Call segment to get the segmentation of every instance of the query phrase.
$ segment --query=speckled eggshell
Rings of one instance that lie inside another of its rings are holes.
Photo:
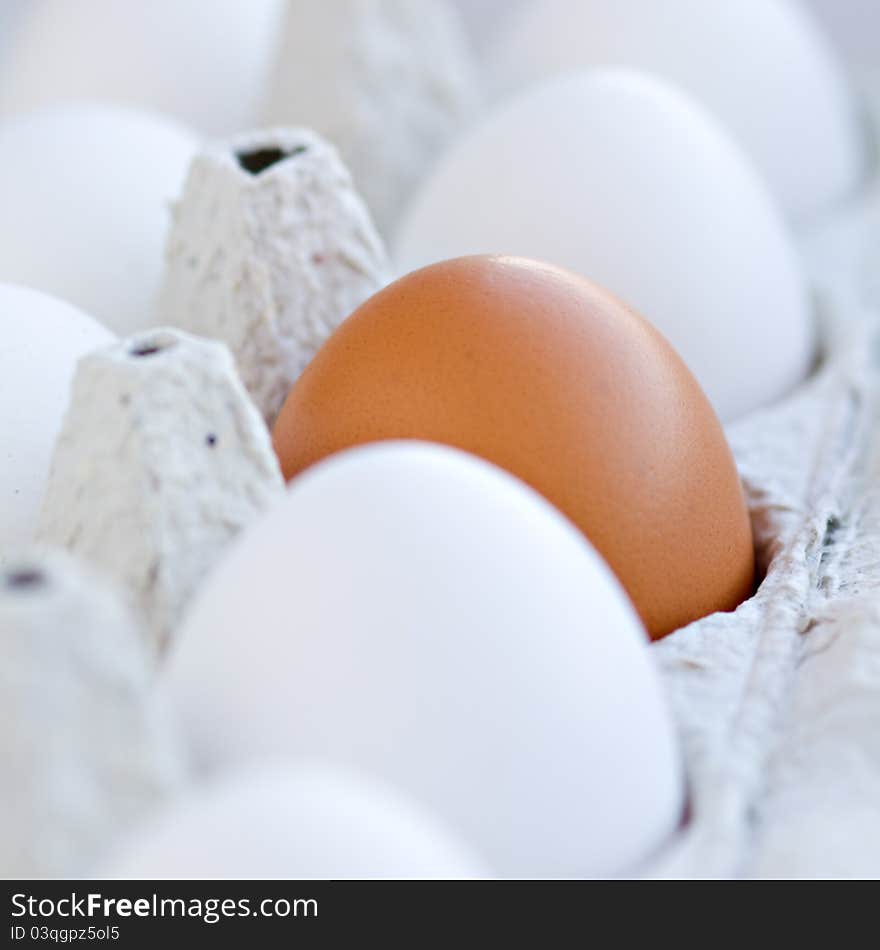
[[[319,460],[349,446],[390,439],[422,439],[465,449],[515,474],[550,500],[589,538],[620,578],[653,638],[713,612],[734,609],[753,590],[754,562],[750,524],[738,475],[720,423],[696,381],[670,345],[648,322],[596,285],[563,270],[521,259],[477,256],[440,263],[408,275],[371,298],[334,333],[292,389],[276,423],[272,438],[288,480]]]
[[[0,563],[33,540],[48,478],[54,445],[69,403],[70,388],[78,359],[96,348],[110,344],[115,337],[89,316],[64,302],[34,290],[0,283],[0,330],[3,342],[0,348],[0,509]]]

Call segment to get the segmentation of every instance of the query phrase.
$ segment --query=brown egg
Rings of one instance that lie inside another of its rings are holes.
[[[530,484],[569,517],[603,555],[626,588],[652,637],[659,637],[710,612],[734,609],[754,588],[754,557],[750,524],[737,471],[719,421],[698,384],[676,352],[649,323],[603,289],[572,273],[528,260],[506,257],[468,257],[440,263],[410,274],[373,296],[336,330],[289,393],[273,431],[274,444],[287,479],[335,451],[372,441],[413,438],[449,444],[489,460]]]

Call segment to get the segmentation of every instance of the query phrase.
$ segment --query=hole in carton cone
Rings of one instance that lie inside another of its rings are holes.
[[[133,357],[138,358],[143,358],[153,356],[169,349],[175,345],[177,341],[170,335],[168,336],[158,336],[144,339],[134,343],[129,350],[129,354]]]
[[[45,584],[46,578],[42,571],[34,568],[23,568],[7,572],[5,579],[5,583],[8,588],[17,590],[30,589],[41,587]]]
[[[301,154],[307,151],[307,146],[302,145],[287,151],[277,147],[269,147],[246,152],[239,152],[236,157],[242,169],[255,176],[283,161]]]

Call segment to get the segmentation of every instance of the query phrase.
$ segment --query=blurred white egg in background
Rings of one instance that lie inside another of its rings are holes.
[[[210,879],[469,879],[489,877],[489,871],[466,845],[456,840],[440,823],[395,791],[352,774],[313,765],[304,767],[273,763],[230,775],[196,788],[153,821],[136,830],[100,870],[98,877],[123,880]]]
[[[538,80],[566,71],[601,66],[626,66],[650,72],[681,86],[714,113],[729,129],[765,177],[790,218],[801,224],[827,211],[859,187],[866,158],[856,106],[842,66],[825,35],[799,0],[560,0],[536,0],[523,9],[496,46],[490,70],[499,93],[518,90]]]
[[[402,221],[393,251],[398,269],[404,273],[436,261],[474,253],[510,254],[543,260],[579,273],[603,286],[642,313],[667,337],[694,373],[723,421],[734,419],[787,393],[806,375],[814,352],[814,330],[799,262],[784,221],[764,183],[722,126],[678,89],[649,76],[620,68],[572,74],[545,82],[506,105],[453,148],[422,187]]]
[[[49,105],[82,100],[99,100],[168,113],[211,135],[235,133],[255,122],[274,52],[284,0],[152,0],[140,4],[111,0],[40,0],[30,3],[20,21],[15,43],[0,70],[0,116]]]
[[[0,564],[32,542],[45,489],[54,446],[69,399],[69,391],[78,358],[114,340],[112,334],[88,315],[61,301],[34,290],[0,283],[0,325],[3,341],[0,347],[0,377],[3,397],[0,401],[0,430],[4,437],[0,449]]]
[[[609,874],[631,866],[665,843],[681,819],[683,782],[675,737],[644,630],[618,582],[582,535],[540,496],[506,473],[461,452],[435,445],[393,442],[351,450],[326,461],[292,482],[287,495],[234,548],[201,590],[169,660],[167,683],[194,753],[208,771],[269,754],[327,761],[386,782],[430,810],[478,851],[500,877],[576,877]]]
[[[0,280],[27,285],[55,295],[85,310],[122,336],[155,323],[153,311],[163,265],[165,236],[170,225],[171,205],[179,194],[198,142],[186,128],[159,116],[112,106],[80,105],[41,110],[0,124]]]

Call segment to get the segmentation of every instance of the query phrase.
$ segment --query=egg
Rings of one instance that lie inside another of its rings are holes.
[[[691,374],[665,340],[647,322],[601,288],[572,273],[523,259],[478,257],[443,262],[407,276],[376,295],[354,313],[327,342],[291,390],[274,427],[273,442],[288,480],[328,455],[353,445],[390,439],[422,439],[454,446],[493,462],[527,482],[565,513],[596,547],[622,581],[652,636],[660,636],[713,611],[733,609],[752,592],[754,559],[750,525],[736,468],[719,422]]]
[[[644,314],[672,343],[700,382],[723,421],[731,421],[788,393],[808,372],[814,353],[815,330],[797,254],[773,200],[741,151],[712,118],[678,90],[648,76],[625,70],[603,70],[550,80],[496,113],[452,150],[422,187],[401,224],[394,251],[400,273],[460,254],[520,254],[568,268],[602,284]]]
[[[724,123],[766,178],[788,215],[800,223],[820,214],[857,187],[865,167],[866,153],[855,105],[841,64],[822,31],[799,0],[737,0],[733,3],[684,0],[540,0],[525,7],[495,47],[489,69],[499,90],[515,90],[553,74],[598,66],[628,66],[658,75],[688,91]]]
[[[47,481],[54,445],[68,404],[70,387],[78,359],[90,351],[113,341],[112,334],[86,314],[63,302],[33,290],[0,283],[0,322],[3,344],[0,348],[0,430],[3,440],[0,455],[0,564],[32,542]]]
[[[230,775],[194,790],[122,841],[97,876],[102,879],[132,880],[279,879],[469,879],[489,877],[489,872],[464,843],[456,840],[438,821],[395,791],[361,777],[322,766],[273,763]]]
[[[5,65],[0,63],[0,114],[9,116],[40,107],[85,100],[109,102],[168,113],[213,136],[236,133],[255,123],[277,42],[284,0],[152,0],[148,3],[120,3],[116,0],[41,0],[27,5],[26,14],[19,17],[19,30]]]
[[[22,284],[56,295],[92,314],[122,336],[155,324],[153,309],[162,270],[165,236],[170,223],[171,203],[179,193],[197,144],[188,130],[164,118],[113,107],[86,105],[40,111],[0,124],[0,280]]]
[[[271,755],[325,761],[391,785],[434,814],[503,877],[562,877],[604,874],[632,866],[667,840],[679,823],[682,806],[682,779],[674,732],[641,624],[617,582],[595,551],[563,517],[522,483],[486,463],[446,447],[409,442],[363,447],[329,460],[294,482],[284,499],[241,539],[203,588],[184,623],[164,680],[188,742],[203,770],[226,769]]]

